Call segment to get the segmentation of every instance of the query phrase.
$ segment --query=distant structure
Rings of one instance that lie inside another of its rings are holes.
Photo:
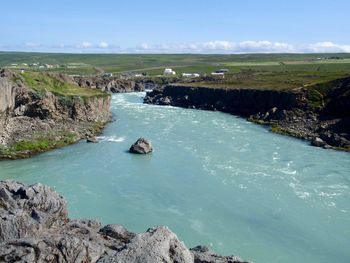
[[[216,70],[215,73],[226,73],[230,70],[226,69],[218,69],[220,70]]]
[[[225,73],[229,71],[228,69],[221,69],[217,70],[211,73],[211,75],[216,76],[222,76],[224,78]]]
[[[223,76],[223,78],[225,74],[222,72],[215,72],[217,71],[213,72],[212,71],[211,75],[216,76]]]
[[[104,72],[103,77],[113,77],[113,74],[111,73],[105,73]]]
[[[182,73],[182,75],[183,77],[194,78],[200,77],[200,74],[196,73]]]
[[[171,75],[176,75],[176,72],[174,71],[170,68],[167,68],[165,69],[163,74],[168,76]]]

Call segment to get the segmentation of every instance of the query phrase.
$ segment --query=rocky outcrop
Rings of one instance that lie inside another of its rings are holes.
[[[147,154],[152,152],[153,150],[151,142],[143,138],[139,138],[130,148],[129,151],[130,153],[143,154]]]
[[[120,225],[109,225],[102,227],[99,222],[92,220],[73,220],[68,218],[65,200],[49,187],[39,184],[27,186],[20,183],[9,181],[0,181],[0,262],[65,262],[69,263],[92,262],[110,263],[115,262],[141,262],[146,263],[169,262],[179,262],[183,263],[202,262],[224,263],[233,262],[246,262],[236,257],[224,257],[215,254],[204,247],[200,246],[190,250],[166,227],[162,226],[148,229],[145,233],[137,234],[130,232]]]
[[[153,81],[140,79],[140,80],[121,79],[117,77],[95,76],[78,76],[74,78],[74,82],[78,84],[79,86],[88,88],[99,89],[106,92],[115,93],[136,92],[140,92],[146,89],[152,89],[157,85]]]
[[[327,148],[332,148],[346,150],[350,150],[350,78],[345,78],[313,87],[303,88],[286,91],[253,89],[235,89],[200,87],[195,87],[183,85],[168,85],[163,88],[157,89],[147,93],[144,102],[152,104],[167,105],[208,110],[216,110],[246,117],[250,120],[257,123],[271,125],[272,131],[308,140],[313,141],[312,145]],[[324,143],[316,142],[315,138],[320,138]]]
[[[93,135],[99,132],[105,123],[110,120],[110,96],[102,94],[103,96],[80,97],[58,96],[49,91],[37,92],[26,85],[20,75],[7,70],[0,70],[0,158],[10,158],[27,157],[39,152],[62,146]],[[60,75],[56,77],[60,79],[64,76]],[[24,147],[30,145],[30,150]],[[19,142],[22,147],[17,147]]]
[[[303,92],[299,91],[278,91],[270,90],[248,89],[230,89],[220,88],[194,87],[182,85],[168,85],[161,89],[157,89],[147,93],[147,94],[143,102],[161,105],[170,105],[189,108],[194,108],[208,110],[215,110],[247,116],[262,111],[266,112],[273,107],[277,107],[281,109],[291,109],[297,107],[303,107],[305,104],[305,96]]]

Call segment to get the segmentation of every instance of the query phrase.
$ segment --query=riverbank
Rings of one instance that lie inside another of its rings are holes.
[[[350,149],[350,107],[349,103],[350,99],[349,89],[350,85],[350,77],[302,88],[285,90],[281,89],[237,88],[228,88],[223,85],[212,87],[203,85],[179,84],[167,85],[162,88],[156,89],[147,93],[144,99],[145,103],[161,105],[169,105],[187,108],[193,108],[207,110],[219,111],[242,116],[255,123],[266,125],[270,125],[273,132],[287,135],[311,141],[312,145],[327,148],[339,149],[349,151]]]
[[[110,110],[110,95],[99,90],[93,89],[82,88],[67,80],[64,75],[37,73],[16,73],[6,70],[1,70],[0,75],[0,89],[2,94],[0,104],[0,159],[13,159],[29,157],[39,153],[71,144],[81,139],[90,137],[99,134],[105,125],[111,119]]]
[[[219,112],[187,109],[178,107],[162,107],[141,103],[145,93],[120,93],[112,95],[110,109],[116,120],[108,124],[95,145],[81,141],[76,144],[26,159],[0,162],[0,180],[10,179],[31,184],[39,182],[53,187],[67,199],[70,218],[97,218],[103,225],[118,223],[135,233],[142,233],[151,226],[166,225],[190,248],[202,243],[221,255],[238,255],[242,258],[256,262],[296,262],[325,263],[331,258],[340,263],[347,263],[349,256],[349,241],[344,230],[349,228],[348,214],[350,210],[348,183],[346,179],[349,172],[348,153],[310,147],[303,141],[270,133],[265,127],[248,122],[244,119]],[[155,150],[150,156],[135,156],[127,152],[131,144],[142,135],[151,140]]]
[[[242,263],[246,262],[235,256],[223,257],[212,252],[206,247],[198,246],[189,250],[168,227],[162,226],[150,228],[144,233],[138,234],[130,232],[121,225],[111,224],[103,226],[98,221],[86,219],[70,219],[67,212],[66,201],[57,192],[46,186],[38,184],[28,186],[17,182],[9,181],[0,181],[0,200],[1,204],[0,213],[0,258],[1,262],[25,261],[30,262],[105,262],[142,262],[146,263],[161,262],[167,262],[198,263],[203,262],[222,263],[228,262]]]

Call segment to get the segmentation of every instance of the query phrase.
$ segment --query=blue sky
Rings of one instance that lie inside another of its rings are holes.
[[[215,1],[201,0],[146,1],[72,0],[49,1],[37,0],[12,0],[2,2],[0,8],[0,21],[1,25],[0,50],[48,51],[57,52],[94,52],[103,53],[108,52],[173,53],[189,52],[194,53],[230,53],[263,52],[350,52],[350,24],[349,20],[350,0],[295,0],[291,1],[275,0],[219,0]]]

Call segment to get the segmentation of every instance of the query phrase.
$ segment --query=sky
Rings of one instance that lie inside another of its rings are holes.
[[[0,43],[0,51],[74,52],[78,53],[244,53],[323,52],[350,52],[350,23],[349,18],[350,0],[292,0],[288,1],[278,0],[171,0],[124,1],[112,0],[13,0],[5,1],[0,4],[0,22],[1,26]]]

